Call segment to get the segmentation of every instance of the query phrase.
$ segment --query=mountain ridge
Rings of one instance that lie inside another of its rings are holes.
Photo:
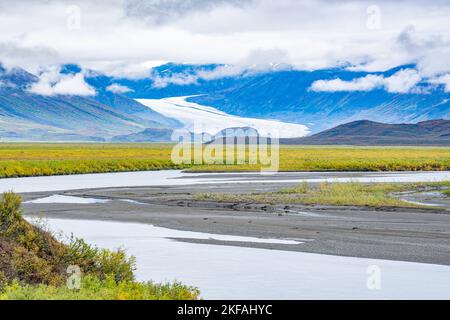
[[[389,124],[366,120],[359,120],[340,125],[308,137],[292,139],[280,139],[282,144],[321,145],[425,145],[450,146],[450,120],[439,119],[424,121],[415,124],[406,123],[394,124]]]
[[[86,83],[95,89],[95,96],[56,95],[51,97],[30,93],[28,88],[40,78],[21,69],[7,70],[0,66],[0,140],[47,140],[74,139],[92,141],[109,141],[115,137],[139,134],[147,130],[146,134],[152,135],[151,130],[180,128],[182,123],[139,103],[135,99],[151,98],[156,99],[180,96],[191,96],[187,101],[215,108],[230,115],[249,118],[273,119],[289,123],[306,125],[313,135],[344,123],[365,119],[387,123],[397,123],[401,122],[416,123],[433,119],[450,119],[450,94],[440,86],[429,87],[422,82],[418,85],[423,92],[407,93],[394,93],[379,89],[368,91],[336,92],[317,92],[310,89],[313,81],[339,79],[347,81],[370,74],[388,77],[401,70],[415,68],[411,65],[400,66],[384,72],[371,73],[360,71],[356,72],[338,68],[312,71],[301,71],[287,68],[264,70],[218,76],[211,76],[221,65],[184,65],[171,63],[152,69],[148,77],[141,79],[130,79],[118,78],[87,70],[83,72]],[[83,71],[78,65],[65,65],[60,68],[61,74],[76,74]],[[110,88],[115,85],[120,87],[123,92],[114,92]],[[175,81],[180,77],[182,82]]]
[[[224,66],[216,65],[199,66],[167,64],[154,69],[151,77],[144,80],[123,80],[117,79],[117,83],[127,86],[133,90],[125,95],[135,98],[148,98],[153,99],[178,96],[193,96],[188,101],[216,108],[224,112],[237,116],[277,120],[307,125],[314,134],[349,121],[367,119],[389,123],[416,122],[440,118],[450,119],[450,93],[445,91],[443,86],[432,86],[423,82],[419,83],[417,92],[401,93],[388,92],[381,88],[365,91],[317,92],[310,89],[314,81],[339,79],[349,81],[370,75],[389,77],[402,70],[415,69],[416,65],[404,65],[382,72],[351,71],[337,68],[311,71],[305,71],[290,69],[258,71],[207,80],[201,77],[187,83],[177,84],[173,78],[183,80],[197,77],[207,71]],[[164,87],[154,87],[156,79],[165,78],[167,82]]]
[[[30,86],[38,81],[38,77],[20,69],[7,70],[1,67],[0,72],[0,130],[0,139],[11,141],[62,141],[66,140],[73,141],[106,141],[112,137],[121,134],[129,134],[141,131],[147,128],[173,128],[179,126],[178,122],[163,116],[140,104],[130,98],[123,95],[110,93],[100,86],[96,86],[97,95],[93,97],[88,97],[72,95],[58,95],[48,96],[36,94],[29,91]]]

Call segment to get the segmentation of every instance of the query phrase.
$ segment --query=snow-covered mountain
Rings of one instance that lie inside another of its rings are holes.
[[[332,69],[312,71],[299,71],[287,68],[276,68],[263,71],[259,70],[239,74],[223,72],[223,77],[218,77],[217,73],[221,66],[208,65],[200,66],[169,64],[153,69],[151,79],[137,80],[118,80],[117,82],[131,89],[127,96],[140,99],[155,99],[178,96],[197,95],[188,99],[188,101],[212,107],[235,116],[277,120],[305,125],[314,133],[348,122],[365,119],[390,123],[417,122],[441,118],[450,119],[450,93],[445,91],[443,85],[430,86],[426,83],[417,83],[418,90],[408,93],[390,92],[382,88],[365,91],[316,92],[310,89],[314,81],[340,79],[347,82],[369,76],[388,78],[403,70],[414,70],[414,65],[401,66],[385,72],[355,72],[344,69]]]

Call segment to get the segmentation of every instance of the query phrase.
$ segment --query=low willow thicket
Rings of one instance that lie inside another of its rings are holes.
[[[325,182],[317,184],[309,184],[305,182],[293,188],[284,189],[277,192],[238,194],[210,193],[196,194],[196,200],[203,201],[211,201],[245,203],[280,204],[330,205],[343,206],[395,207],[404,207],[408,208],[417,207],[426,207],[419,204],[404,201],[398,198],[395,193],[407,191],[417,191],[436,190],[446,194],[450,194],[450,181],[445,182],[427,183],[377,183],[369,184],[354,182],[343,183],[331,182]]]
[[[91,246],[81,239],[72,238],[67,244],[58,241],[50,232],[29,223],[23,218],[21,208],[21,199],[17,194],[11,193],[4,193],[0,202],[0,299],[196,299],[199,294],[197,289],[185,286],[179,283],[165,284],[145,283],[137,282],[134,277],[135,261],[133,257],[128,257],[123,250],[112,251]],[[81,286],[78,290],[70,289],[66,284],[68,274],[66,269],[70,266],[78,266],[83,272],[81,279]]]

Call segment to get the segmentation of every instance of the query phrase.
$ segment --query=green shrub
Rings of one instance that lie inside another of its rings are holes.
[[[3,194],[0,204],[0,299],[196,299],[199,293],[197,289],[184,286],[178,283],[168,284],[138,283],[134,279],[135,261],[134,257],[127,257],[125,250],[112,251],[91,246],[81,239],[72,238],[67,245],[60,242],[50,233],[27,222],[22,216],[20,197],[10,192]],[[72,265],[77,265],[83,271],[81,290],[71,290],[66,286],[67,268]]]
[[[244,194],[209,193],[197,194],[194,199],[201,201],[209,201],[270,204],[291,204],[353,206],[388,207],[410,207],[430,208],[425,206],[404,201],[392,194],[396,192],[431,189],[446,192],[448,187],[450,182],[444,181],[445,182],[427,183],[417,183],[413,184],[403,183],[376,183],[370,184],[351,182],[337,183],[324,182],[316,185],[309,185],[305,183],[293,188],[286,189],[276,192]]]
[[[0,293],[8,284],[8,280],[6,276],[3,271],[0,271]]]
[[[125,281],[117,282],[111,276],[102,281],[96,277],[91,276],[83,277],[80,290],[70,290],[67,286],[29,285],[22,285],[16,281],[9,285],[6,285],[0,295],[0,300],[191,300],[198,299],[199,291],[194,288],[185,286],[179,283],[156,284],[149,282],[143,283],[132,281]]]
[[[84,273],[95,275],[101,279],[105,279],[107,276],[111,276],[118,281],[132,281],[134,277],[133,273],[135,269],[135,258],[132,256],[127,258],[125,251],[120,249],[116,251],[112,251],[105,249],[99,249],[86,243],[83,239],[72,238],[68,246],[67,259],[68,265],[77,265],[82,269]]]
[[[26,283],[35,284],[44,283],[54,285],[62,284],[62,276],[54,271],[54,267],[46,260],[40,257],[33,252],[27,250],[23,247],[19,246],[14,248],[11,258],[11,264],[15,271],[15,277]]]
[[[0,202],[0,222],[1,220],[0,228],[0,232],[3,233],[10,231],[14,226],[16,224],[21,220],[22,214],[20,210],[21,202],[21,197],[11,192],[4,193]]]
[[[96,258],[97,263],[101,272],[100,277],[104,277],[105,275],[112,276],[116,282],[127,281],[134,281],[135,259],[134,257],[127,258],[126,254],[124,250],[120,249],[114,252],[107,250],[101,250]]]

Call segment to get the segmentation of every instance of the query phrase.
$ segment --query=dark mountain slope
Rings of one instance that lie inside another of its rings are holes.
[[[163,127],[178,127],[182,125],[175,120],[168,118],[135,101],[134,99],[129,97],[122,93],[115,93],[108,90],[109,86],[116,82],[111,78],[98,74],[98,75],[87,77],[86,81],[90,85],[95,88],[97,93],[94,99],[99,102],[123,113],[136,116],[138,117],[154,123],[154,128]]]
[[[146,129],[141,132],[127,135],[116,136],[112,138],[112,142],[117,142],[121,143],[130,142],[136,143],[143,142],[170,142],[173,130],[169,129]]]
[[[27,90],[31,84],[37,81],[37,77],[21,69],[7,70],[0,67],[0,139],[13,140],[36,140],[43,141],[62,140],[86,140],[90,141],[107,140],[116,135],[139,132],[147,128],[173,128],[179,125],[176,121],[165,117],[136,102],[132,99],[123,95],[110,92],[101,87],[96,88],[97,95],[92,97],[70,96],[66,95],[44,96],[31,93]]]
[[[281,143],[286,144],[332,145],[338,144],[357,145],[450,145],[450,120],[444,120],[440,119],[421,122],[414,124],[388,124],[370,121],[366,120],[350,122],[308,137],[296,139],[282,139]]]

